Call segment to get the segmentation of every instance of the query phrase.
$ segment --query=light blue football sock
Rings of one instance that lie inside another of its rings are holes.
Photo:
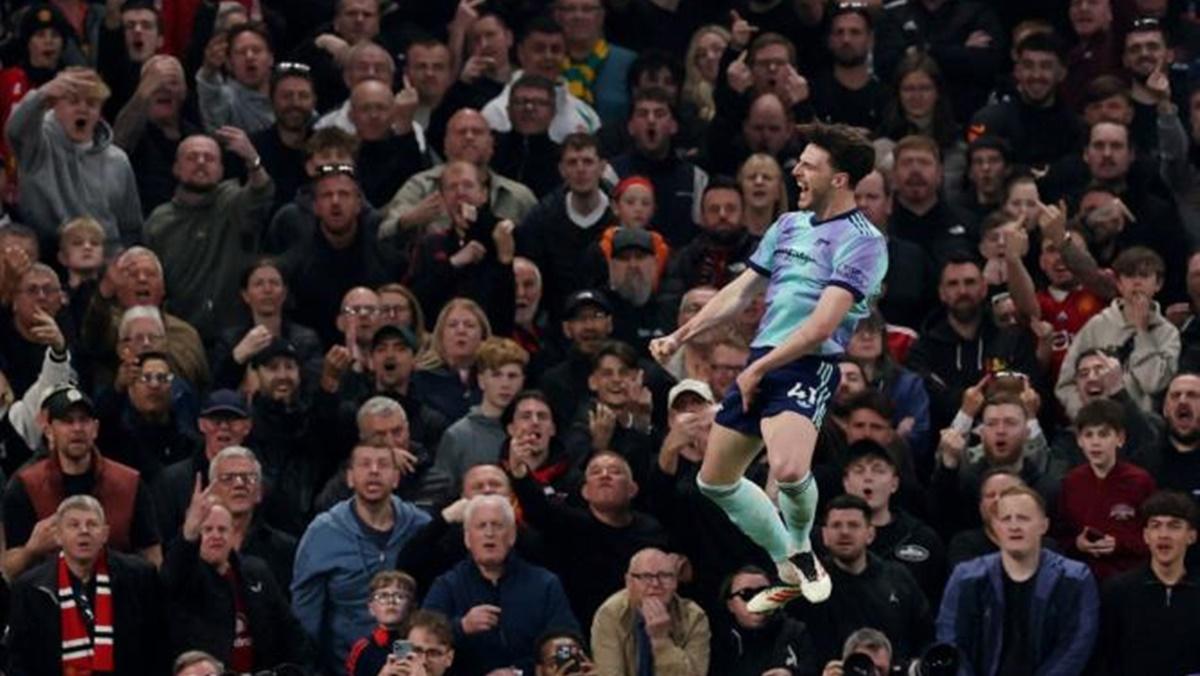
[[[804,552],[812,550],[811,533],[816,516],[819,492],[814,476],[810,472],[797,482],[778,482],[779,492],[778,501],[788,533],[795,549]]]
[[[789,533],[770,498],[758,485],[742,476],[737,483],[726,485],[709,485],[698,478],[697,483],[701,492],[723,509],[733,523],[753,541],[765,550],[775,562],[785,561],[795,550],[791,543]]]

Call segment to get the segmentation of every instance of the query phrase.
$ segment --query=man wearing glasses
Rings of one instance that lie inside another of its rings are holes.
[[[98,444],[113,459],[128,465],[139,471],[145,481],[153,483],[166,466],[182,461],[192,454],[200,444],[194,432],[194,418],[172,410],[172,386],[175,376],[168,356],[164,353],[149,350],[136,357],[134,377],[125,395],[115,395],[102,402],[98,416],[101,422]]]
[[[656,548],[646,548],[632,556],[625,578],[626,588],[612,595],[596,612],[591,629],[591,640],[596,665],[600,673],[623,676],[634,676],[647,673],[701,676],[708,673],[711,632],[707,616],[697,604],[677,596],[679,558]]]

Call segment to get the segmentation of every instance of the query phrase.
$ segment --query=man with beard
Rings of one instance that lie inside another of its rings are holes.
[[[650,232],[639,228],[618,227],[612,238],[612,254],[608,261],[609,297],[612,305],[613,337],[634,347],[640,355],[647,356],[649,341],[664,334],[670,325],[669,311],[661,296],[655,293],[660,281],[659,269]]]
[[[275,189],[258,153],[243,130],[233,127],[222,127],[215,132],[216,138],[197,135],[184,140],[179,146],[174,171],[179,183],[172,201],[157,208],[146,221],[143,231],[144,242],[162,261],[171,298],[171,308],[199,332],[205,343],[212,344],[221,330],[239,319],[239,281],[241,273],[257,248],[258,235],[265,227]],[[246,183],[240,186],[235,178],[223,182],[224,170],[221,155],[221,143],[245,162],[248,172]]]
[[[137,472],[128,466],[104,458],[95,447],[98,425],[91,400],[73,386],[61,386],[42,400],[42,413],[46,420],[44,428],[51,449],[49,456],[25,466],[10,481],[3,495],[3,520],[6,549],[1,560],[5,577],[11,579],[40,562],[57,549],[59,529],[54,510],[66,497],[84,494],[93,495],[104,504],[110,519],[111,546],[119,551],[138,554],[156,565],[162,562],[162,551],[149,492]]]
[[[425,513],[392,494],[399,481],[399,470],[392,450],[386,447],[359,445],[352,451],[347,482],[354,492],[354,496],[312,519],[299,544],[291,588],[294,614],[317,646],[321,668],[328,673],[339,673],[344,669],[345,659],[353,642],[373,629],[375,623],[368,610],[369,581],[377,572],[390,565],[404,546],[430,519]]]
[[[969,214],[962,212],[945,200],[941,194],[944,178],[941,150],[931,137],[912,134],[901,139],[894,148],[894,207],[889,233],[919,245],[939,268],[953,253],[975,251],[979,240],[977,229]]]
[[[325,346],[337,344],[339,337],[334,321],[341,313],[341,302],[346,291],[357,286],[375,287],[395,279],[400,265],[393,251],[378,239],[378,214],[364,203],[354,167],[343,164],[318,166],[313,182],[314,212],[318,220],[315,232],[295,245],[284,258],[288,287],[295,303],[297,321],[316,330]]]
[[[250,140],[258,152],[265,170],[271,177],[275,185],[274,199],[271,210],[272,215],[293,199],[297,191],[308,179],[304,172],[306,156],[305,148],[313,120],[315,102],[314,85],[309,69],[303,64],[285,62],[277,65],[271,77],[270,94],[275,120],[271,126],[250,136]]]
[[[542,376],[539,385],[554,406],[555,422],[560,429],[566,429],[585,396],[587,381],[591,371],[592,358],[610,337],[613,331],[612,306],[607,296],[600,291],[585,289],[571,294],[566,300],[563,311],[562,332],[568,343],[568,352],[564,361],[547,370]]]
[[[613,159],[610,165],[621,178],[637,175],[649,178],[653,185],[655,194],[663,197],[652,219],[653,229],[661,234],[672,248],[682,247],[696,235],[701,212],[700,194],[709,180],[705,171],[676,156],[672,146],[672,139],[678,130],[672,99],[668,93],[660,88],[650,88],[635,93],[627,127],[634,144],[630,151]]]
[[[843,644],[852,633],[864,626],[878,627],[891,641],[896,662],[903,663],[917,655],[933,636],[933,620],[929,602],[910,572],[902,564],[879,557],[869,548],[877,534],[871,519],[871,508],[862,498],[854,495],[843,495],[830,500],[820,534],[827,552],[828,569],[835,582],[832,595],[826,603],[815,605],[806,604],[798,609],[799,615],[811,629],[818,660],[822,663],[840,657]]]
[[[851,3],[836,4],[829,12],[829,29],[826,45],[833,60],[831,69],[819,75],[814,82],[812,100],[817,118],[828,123],[842,123],[868,129],[876,129],[880,125],[882,113],[887,101],[887,92],[867,63],[874,44],[873,20],[869,8]]]
[[[269,96],[270,80],[274,63],[274,53],[266,26],[260,23],[249,22],[236,25],[227,31],[214,35],[205,48],[203,64],[196,74],[198,104],[205,128],[211,133],[224,126],[235,126],[250,134],[267,128],[274,122],[274,114]],[[230,73],[228,79],[223,73],[227,65]]]
[[[1173,117],[1178,117],[1176,106],[1171,99],[1172,86],[1171,77],[1175,53],[1168,43],[1165,26],[1155,19],[1141,19],[1134,22],[1124,39],[1124,47],[1121,60],[1131,86],[1130,94],[1133,102],[1134,115],[1130,128],[1130,136],[1134,145],[1145,153],[1146,157],[1158,157],[1160,151],[1168,150],[1160,148],[1158,128]],[[1181,83],[1179,91],[1188,91]]]
[[[889,324],[889,332],[901,327],[912,329],[920,327],[928,312],[936,286],[935,273],[931,259],[919,245],[897,236],[891,231],[890,224],[893,212],[893,178],[875,169],[855,186],[855,202],[864,215],[887,237],[888,260],[904,260],[905,266],[890,266],[884,278],[884,295],[879,300],[879,308]]]
[[[269,521],[292,535],[300,535],[308,523],[317,493],[325,479],[334,471],[340,459],[328,451],[337,446],[334,438],[336,406],[315,405],[301,398],[301,375],[295,348],[280,339],[275,340],[252,358],[251,365],[259,386],[251,405],[252,427],[247,443],[258,451],[264,470],[264,480],[267,487],[264,514]]]
[[[968,129],[970,141],[986,134],[1006,139],[1013,150],[1014,161],[1031,166],[1044,167],[1077,150],[1082,140],[1075,112],[1056,98],[1056,91],[1066,74],[1064,47],[1052,33],[1034,33],[1020,42],[1015,49],[1014,76],[1017,88],[1017,97],[985,107],[974,116]]]
[[[684,291],[699,286],[709,286],[719,289],[729,283],[746,269],[746,262],[757,245],[757,241],[746,229],[742,222],[743,198],[737,183],[728,177],[716,176],[704,187],[701,202],[700,233],[685,246],[674,253],[663,284],[663,293],[673,299],[681,296]]]
[[[1190,495],[1193,499],[1200,500],[1200,444],[1200,375],[1192,373],[1180,373],[1172,377],[1163,400],[1161,431],[1158,444],[1149,448],[1143,456],[1130,459],[1150,471],[1159,487],[1182,491]]]
[[[162,19],[154,3],[150,0],[108,0],[103,24],[99,34],[96,58],[97,70],[113,91],[113,95],[106,103],[103,110],[106,119],[114,119],[120,110],[129,100],[138,86],[142,67],[156,54],[163,44]]]
[[[1013,371],[1035,378],[1039,374],[1032,335],[1024,328],[999,328],[986,314],[987,289],[979,262],[967,252],[954,252],[943,264],[938,285],[938,295],[943,311],[930,317],[909,353],[907,367],[924,377],[930,393],[931,423],[935,429],[945,426],[958,408],[964,391],[990,372]]]
[[[172,198],[177,182],[172,170],[177,154],[177,148],[182,139],[201,133],[199,126],[184,116],[184,104],[187,97],[187,83],[182,65],[174,56],[155,55],[142,64],[137,88],[116,116],[113,125],[113,143],[128,153],[131,164],[138,167],[135,177],[144,215]]]
[[[142,215],[134,171],[125,152],[112,143],[113,131],[101,117],[101,107],[111,92],[93,69],[67,68],[46,84],[30,92],[11,112],[5,131],[9,146],[15,154],[21,178],[19,199],[26,224],[36,230],[47,251],[53,250],[60,224],[81,214],[91,215],[105,228],[107,252],[113,253],[121,243],[130,244],[138,240],[141,233]]]

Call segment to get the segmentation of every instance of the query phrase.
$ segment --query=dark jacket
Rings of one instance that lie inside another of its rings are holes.
[[[109,550],[107,556],[113,606],[115,676],[144,676],[169,673],[169,657],[165,649],[165,627],[163,597],[158,576],[152,565],[137,557],[125,555]],[[63,675],[62,658],[61,612],[57,595],[57,556],[27,571],[13,582],[9,640],[10,658],[8,674],[12,676],[59,676]]]
[[[334,471],[340,458],[330,457],[323,433],[331,428],[326,417],[334,414],[325,407],[283,403],[258,395],[252,403],[253,428],[248,439],[257,454],[263,469],[264,495],[262,511],[267,520],[286,532],[298,537],[302,535],[309,522],[317,494],[326,480]]]
[[[1030,604],[1029,633],[1037,674],[1047,676],[1076,676],[1084,671],[1097,636],[1099,603],[1095,580],[1085,565],[1043,549]],[[966,676],[994,676],[999,668],[1004,635],[1004,574],[1000,554],[996,553],[966,562],[955,568],[947,584],[937,621],[937,641],[956,645],[964,662],[959,673]]]
[[[579,624],[572,614],[561,584],[556,576],[546,569],[527,563],[514,553],[506,559],[504,573],[496,585],[485,579],[474,562],[468,557],[436,579],[424,601],[423,607],[446,614],[454,628],[455,667],[465,674],[485,674],[496,669],[513,666],[532,674],[536,639],[545,632],[553,629],[579,631]],[[461,620],[470,609],[481,604],[495,605],[502,609],[498,626],[488,631],[467,636],[462,630]]]
[[[535,135],[523,135],[514,130],[508,132],[495,134],[495,152],[490,166],[493,171],[524,184],[540,199],[552,192],[562,181],[558,168],[560,148],[546,133]]]
[[[974,253],[980,238],[976,224],[970,214],[953,206],[943,198],[939,199],[930,210],[920,215],[913,213],[896,199],[888,235],[919,245],[932,262],[936,280],[942,264],[952,252]]]
[[[712,643],[712,673],[724,676],[760,676],[768,670],[779,668],[787,669],[793,676],[815,676],[821,673],[811,635],[804,623],[781,613],[777,613],[760,629],[748,629],[734,625],[719,633],[714,632]]]
[[[881,559],[868,551],[866,569],[857,576],[844,571],[831,561],[826,561],[825,566],[833,583],[833,592],[828,601],[818,604],[797,603],[795,610],[811,630],[819,661],[823,665],[827,660],[840,658],[845,639],[861,627],[872,626],[882,631],[892,642],[894,659],[899,662],[918,655],[933,635],[933,622],[929,604],[909,571],[899,564]]]
[[[946,552],[941,539],[931,527],[903,510],[892,509],[893,520],[887,526],[876,526],[876,535],[870,546],[871,551],[882,558],[904,566],[913,576],[932,605],[936,605],[940,598],[946,576]]]
[[[236,616],[235,593],[230,579],[200,559],[199,542],[188,542],[180,537],[167,552],[161,573],[169,600],[168,613],[172,656],[192,649],[202,649],[228,664],[233,649]],[[230,569],[244,604],[249,631],[253,639],[254,670],[267,669],[283,663],[312,664],[313,652],[307,637],[290,610],[286,596],[264,561],[252,556],[241,557],[234,551],[230,555]]]
[[[1148,564],[1112,578],[1103,590],[1100,634],[1097,661],[1104,676],[1139,676],[1147,674],[1180,676],[1200,671],[1200,642],[1195,640],[1194,628],[1200,625],[1200,575],[1190,569],[1176,585],[1167,586],[1158,578]]]
[[[747,269],[746,262],[758,245],[758,239],[743,229],[731,235],[719,234],[703,231],[696,235],[688,244],[673,252],[660,292],[678,300],[687,290],[704,285],[721,288]]]
[[[399,552],[395,567],[410,574],[416,580],[420,594],[427,592],[435,578],[469,556],[464,539],[463,523],[448,523],[438,511],[432,515],[432,520],[421,529]],[[514,550],[524,560],[540,566],[546,557],[541,536],[534,530],[519,522]]]
[[[344,294],[356,285],[374,288],[399,278],[399,262],[391,250],[383,246],[377,235],[379,215],[365,206],[358,220],[357,236],[347,248],[339,250],[333,248],[317,226],[309,239],[291,250],[284,258],[285,276],[291,301],[296,309],[294,320],[317,331],[325,347],[339,342],[340,336],[335,324]]]
[[[443,416],[445,420],[452,422],[466,415],[471,406],[478,404],[481,399],[481,394],[473,374],[468,384],[463,382],[457,371],[443,365],[432,369],[414,371],[411,378],[410,395],[417,398]]]
[[[166,467],[186,459],[198,448],[204,445],[202,439],[194,432],[195,420],[184,421],[172,412],[164,424],[153,423],[147,420],[135,410],[127,395],[114,396],[102,402],[99,412],[100,430],[97,443],[107,457],[137,470],[145,481],[152,483]]]
[[[581,265],[582,252],[589,251],[602,235],[606,225],[613,221],[611,210],[607,208],[590,227],[580,227],[570,220],[566,208],[567,192],[565,188],[550,192],[526,216],[515,231],[518,255],[529,258],[538,266],[543,278],[543,305],[554,319],[560,319],[565,298],[573,292],[593,285],[599,272],[594,265]]]
[[[384,205],[389,202],[408,178],[417,173],[430,167],[426,156],[421,153],[414,132],[402,135],[390,134],[387,138],[375,141],[362,141],[357,156],[358,175],[366,198],[373,205]]]
[[[1013,151],[1011,161],[1024,165],[1044,167],[1069,154],[1079,152],[1084,140],[1077,114],[1060,102],[1049,107],[1033,106],[1016,97],[1009,100],[990,105],[978,111],[972,120],[969,129],[969,140],[985,135],[997,136],[1006,140]]]
[[[236,390],[240,388],[247,368],[247,364],[238,364],[233,357],[233,350],[253,327],[251,320],[222,330],[218,335],[215,344],[209,351],[210,367],[213,380],[213,389],[223,388]],[[281,324],[280,338],[295,348],[301,369],[301,385],[315,387],[319,381],[324,354],[319,337],[312,329],[284,318]]]

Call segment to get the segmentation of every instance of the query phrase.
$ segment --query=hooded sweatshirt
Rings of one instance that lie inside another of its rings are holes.
[[[393,496],[392,500],[395,522],[385,548],[380,548],[376,540],[368,535],[353,510],[354,498],[339,503],[313,520],[298,546],[292,584],[293,611],[305,630],[318,646],[319,664],[328,673],[343,673],[346,657],[353,642],[371,631],[376,624],[367,607],[370,579],[378,572],[393,565],[401,549],[430,519],[427,514]]]
[[[16,156],[21,178],[19,197],[22,213],[27,223],[36,230],[43,241],[56,240],[58,228],[66,221],[79,216],[91,216],[101,223],[105,230],[107,252],[113,253],[122,242],[129,244],[141,239],[142,213],[134,172],[125,152],[112,143],[113,131],[105,121],[98,120],[90,144],[78,144],[70,140],[52,110],[45,110],[45,96],[40,88],[29,93],[14,109],[5,130],[7,139]]]

